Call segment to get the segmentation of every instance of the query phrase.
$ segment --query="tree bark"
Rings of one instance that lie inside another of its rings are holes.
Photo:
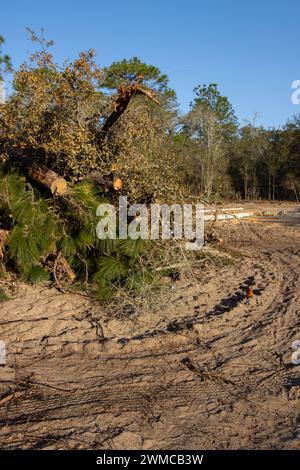
[[[104,187],[106,191],[113,190],[118,191],[122,189],[123,185],[123,183],[121,179],[112,173],[107,174],[103,175],[103,174],[96,170],[91,172],[88,176],[88,180],[93,181]]]
[[[68,188],[67,181],[62,177],[42,164],[34,162],[33,159],[26,156],[17,154],[11,155],[11,160],[16,163],[20,166],[21,170],[31,179],[40,185],[44,187],[50,191],[54,195],[59,196],[63,196],[67,194]]]
[[[65,257],[60,253],[58,253],[54,265],[53,273],[56,281],[58,284],[58,278],[57,276],[59,273],[64,275],[65,276],[66,276],[69,281],[74,281],[76,277],[76,275],[74,271],[69,264]]]
[[[46,166],[42,165],[33,164],[33,165],[27,167],[26,172],[29,177],[45,187],[50,190],[53,195],[59,196],[63,196],[68,192],[68,188],[66,180],[58,175],[53,171],[47,168]]]
[[[4,249],[5,245],[8,235],[8,231],[6,230],[0,229],[0,261],[3,258],[4,254]]]
[[[110,130],[114,124],[126,110],[133,96],[138,95],[143,95],[145,96],[156,104],[160,106],[160,102],[157,100],[155,92],[149,89],[138,83],[125,87],[121,85],[118,90],[118,96],[113,105],[113,111],[106,120],[104,124],[102,129],[102,133],[106,134]]]

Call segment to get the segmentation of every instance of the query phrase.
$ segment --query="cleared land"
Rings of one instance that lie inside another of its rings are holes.
[[[22,287],[16,299],[1,304],[0,337],[7,344],[7,366],[0,366],[0,440],[2,449],[24,448],[169,449],[297,449],[300,444],[300,368],[291,364],[292,342],[300,337],[300,231],[298,227],[273,223],[226,222],[216,229],[225,241],[224,251],[231,252],[235,262],[220,266],[209,264],[206,269],[195,272],[194,281],[178,280],[163,299],[159,309],[122,319],[112,318],[82,296],[60,293],[54,289]],[[249,304],[240,301],[240,294],[249,285],[256,292]]]

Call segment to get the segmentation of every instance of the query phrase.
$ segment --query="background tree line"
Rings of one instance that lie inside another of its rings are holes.
[[[188,113],[182,115],[179,110],[175,91],[168,87],[168,77],[160,72],[158,68],[143,63],[137,58],[114,63],[105,70],[109,77],[119,77],[108,80],[111,87],[134,80],[139,76],[143,76],[147,85],[159,91],[162,103],[160,108],[147,103],[147,108],[151,108],[148,122],[152,130],[152,140],[146,140],[148,151],[156,160],[155,140],[159,137],[155,132],[156,127],[164,143],[159,152],[163,169],[168,165],[175,170],[176,183],[183,186],[186,194],[201,196],[209,200],[221,198],[253,200],[262,199],[272,200],[285,199],[300,201],[300,115],[289,120],[280,128],[267,129],[250,121],[240,125],[228,98],[221,95],[217,84],[199,85],[194,90],[195,96]],[[123,157],[130,164],[131,149],[129,147]],[[170,181],[167,177],[163,183],[166,189],[170,189]],[[135,163],[139,166],[139,150]],[[125,132],[122,137],[128,142]],[[152,180],[147,173],[146,179]],[[129,112],[124,121],[129,118]]]
[[[208,198],[218,195],[224,198],[239,198],[249,200],[266,199],[270,200],[287,199],[299,201],[300,197],[300,116],[296,116],[280,128],[265,129],[250,122],[239,125],[234,111],[227,97],[221,95],[216,84],[197,86],[194,91],[196,95],[189,113],[179,120],[180,124],[180,129],[175,138],[179,151],[184,157],[183,169],[185,182],[195,193],[199,192]]]

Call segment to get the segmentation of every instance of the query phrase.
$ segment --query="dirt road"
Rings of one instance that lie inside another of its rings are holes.
[[[160,309],[126,320],[108,319],[104,312],[83,297],[59,293],[55,289],[24,287],[17,298],[1,305],[0,324],[0,339],[5,342],[7,350],[6,366],[0,366],[0,448],[71,449],[78,448],[115,449],[297,449],[300,444],[300,367],[291,364],[292,342],[300,338],[300,230],[294,227],[237,223],[219,227],[226,245],[233,249],[236,262],[222,267],[210,266],[193,282],[178,282],[165,298]],[[256,293],[248,304],[240,301],[240,293],[250,285]]]

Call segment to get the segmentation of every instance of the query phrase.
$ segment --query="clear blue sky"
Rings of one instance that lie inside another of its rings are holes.
[[[0,33],[6,38],[5,51],[11,55],[15,67],[25,60],[27,52],[32,48],[25,30],[27,26],[35,30],[45,29],[46,36],[56,41],[53,51],[58,62],[66,58],[74,58],[79,51],[94,47],[100,65],[106,65],[115,60],[137,56],[146,62],[156,65],[170,77],[170,85],[176,90],[182,111],[186,111],[193,96],[193,88],[200,83],[217,82],[222,93],[229,97],[241,122],[245,119],[251,119],[256,112],[261,118],[256,122],[268,126],[279,126],[293,115],[300,112],[300,105],[293,105],[291,101],[291,82],[300,78],[300,43],[299,39],[300,25],[300,0],[186,0],[182,1],[172,0],[104,0],[31,0],[2,0],[0,10]]]

